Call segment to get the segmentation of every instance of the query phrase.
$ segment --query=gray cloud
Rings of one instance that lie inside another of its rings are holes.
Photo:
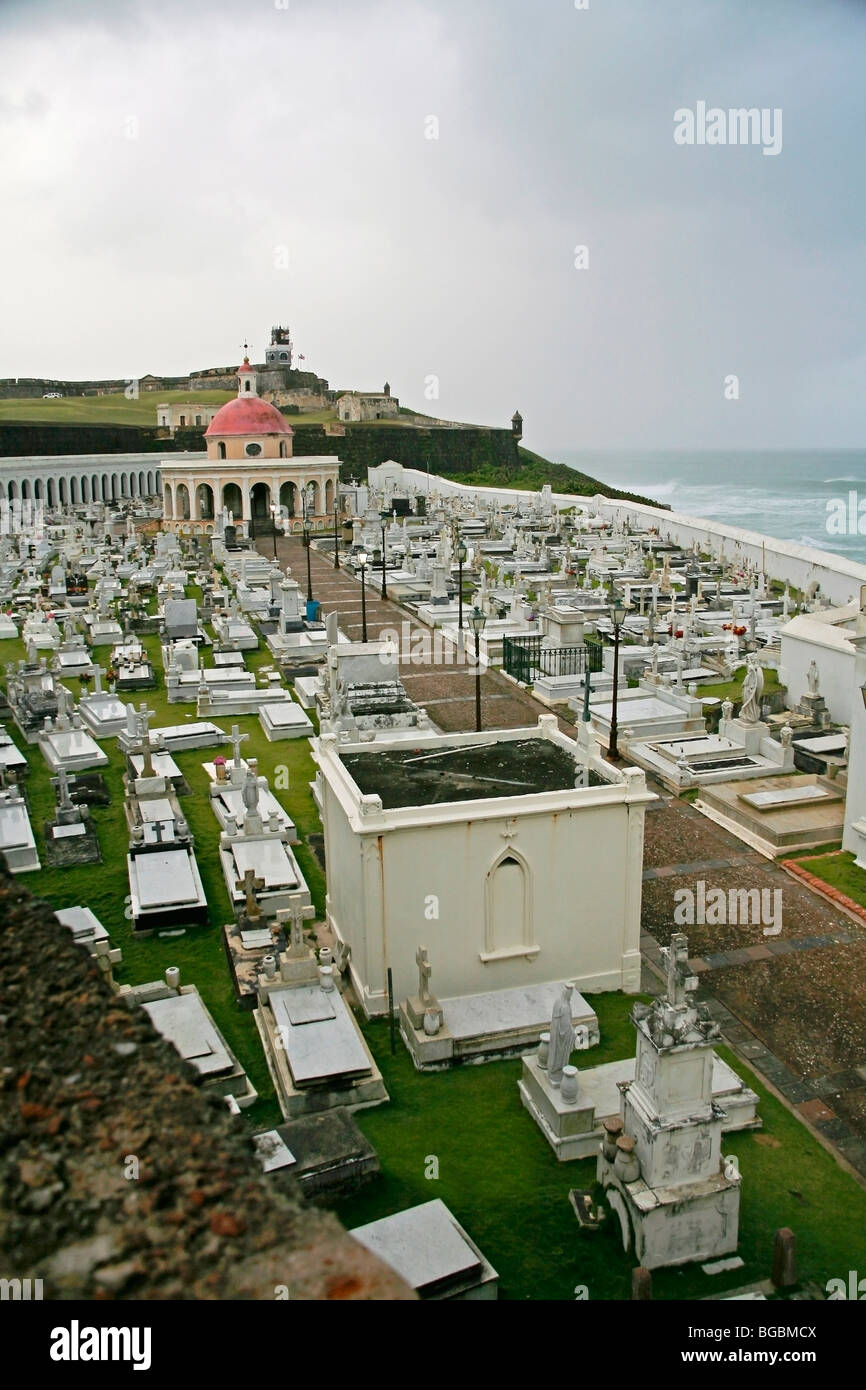
[[[386,376],[406,402],[444,416],[504,424],[518,405],[526,417],[526,441],[535,447],[860,444],[866,423],[862,378],[866,264],[863,254],[866,15],[859,4],[797,0],[602,3],[454,0],[290,0],[286,11],[267,1],[8,1],[0,9],[5,74],[0,109],[0,158],[7,215],[0,223],[0,252],[8,273],[0,374],[90,375],[171,372],[235,360],[245,334],[260,353],[271,322],[289,321],[307,363],[339,385],[379,386]],[[778,158],[753,147],[677,147],[672,114],[700,100],[711,106],[782,108],[784,139]],[[740,401],[724,401],[726,374],[740,376]],[[439,401],[425,400],[423,383],[434,373],[441,383]],[[574,269],[574,246],[589,245],[589,269]],[[424,139],[428,116],[439,119],[439,139]],[[274,263],[285,245],[289,269]]]

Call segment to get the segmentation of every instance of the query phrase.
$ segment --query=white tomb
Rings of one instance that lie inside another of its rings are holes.
[[[0,769],[4,773],[17,770],[28,767],[26,758],[2,725],[0,725]]]
[[[176,1048],[179,1055],[193,1066],[204,1089],[220,1096],[233,1097],[239,1108],[246,1108],[258,1099],[257,1093],[217,1027],[195,986],[186,986],[177,991],[166,987],[161,997],[141,1001],[156,1029]]]
[[[71,930],[75,941],[88,949],[94,957],[105,956],[112,965],[121,962],[122,956],[120,948],[112,948],[108,932],[90,908],[82,905],[69,908],[57,910],[55,914],[59,922]]]
[[[498,1275],[444,1203],[437,1199],[350,1230],[352,1237],[394,1269],[418,1294],[422,1300],[495,1300],[498,1296]]]
[[[178,846],[164,845],[158,841],[154,845],[132,850],[126,858],[131,895],[131,915],[136,931],[149,931],[173,927],[182,924],[206,924],[208,920],[208,907],[199,871],[191,845]],[[149,821],[150,826],[164,823]]]
[[[52,771],[56,774],[61,768],[67,771],[78,771],[107,766],[110,760],[87,731],[77,726],[64,730],[54,729],[45,731],[39,740],[39,748]]]
[[[5,856],[7,867],[11,873],[21,873],[37,870],[41,867],[25,801],[16,789],[0,790],[0,850]]]
[[[281,702],[266,704],[259,709],[259,721],[266,736],[270,742],[301,737],[310,737],[314,732],[313,724],[299,703],[288,699]]]

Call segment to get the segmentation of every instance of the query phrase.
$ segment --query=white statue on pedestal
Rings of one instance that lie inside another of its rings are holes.
[[[574,986],[569,981],[562,985],[562,993],[554,1005],[550,1028],[550,1039],[548,1055],[548,1074],[551,1085],[558,1088],[561,1084],[563,1068],[567,1065],[575,1045],[575,1031],[573,1026],[571,998]]]
[[[757,659],[754,654],[750,654],[743,684],[743,699],[739,717],[743,723],[756,723],[760,721],[761,715],[761,697],[763,692],[764,682],[763,672],[757,663]]]

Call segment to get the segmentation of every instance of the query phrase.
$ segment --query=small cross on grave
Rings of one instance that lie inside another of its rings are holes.
[[[150,738],[150,721],[155,715],[155,711],[148,709],[143,701],[137,713],[137,723],[138,733],[141,740],[143,760],[142,777],[149,777],[156,776],[152,760]]]
[[[240,745],[249,738],[249,734],[241,734],[237,725],[233,725],[232,728],[230,741],[233,747],[234,753],[233,763],[234,767],[240,769],[241,765],[240,749]]]
[[[661,953],[666,966],[667,988],[667,997],[670,1005],[677,1008],[687,1006],[689,1002],[687,996],[697,988],[698,981],[688,968],[688,939],[684,933],[674,933],[671,938],[670,947],[662,949]]]
[[[426,946],[419,945],[416,955],[416,961],[419,971],[419,1001],[425,1005],[431,1002],[431,996],[428,986],[432,971]]]
[[[61,766],[58,770],[58,774],[57,779],[59,796],[58,807],[62,810],[68,810],[73,809],[73,804],[69,792],[68,777],[65,769]]]
[[[235,885],[236,889],[245,892],[245,905],[244,910],[247,920],[257,920],[262,914],[256,896],[256,892],[261,891],[265,888],[265,879],[256,877],[254,870],[250,868],[246,870],[242,879],[237,880]]]
[[[291,924],[290,931],[290,939],[288,947],[288,955],[292,958],[299,958],[307,954],[307,950],[304,940],[303,928],[304,912],[301,904],[293,902],[289,908],[278,912],[277,920],[283,922],[289,920]]]

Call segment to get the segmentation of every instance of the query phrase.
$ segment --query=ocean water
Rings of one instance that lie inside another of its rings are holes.
[[[615,451],[562,450],[547,454],[606,483],[651,498],[678,511],[834,552],[850,560],[866,563],[866,449],[799,451]],[[833,534],[827,526],[832,514],[827,504],[842,499],[846,510],[846,534]],[[850,525],[849,493],[856,493],[854,527]],[[862,514],[856,514],[857,503],[862,502]]]

